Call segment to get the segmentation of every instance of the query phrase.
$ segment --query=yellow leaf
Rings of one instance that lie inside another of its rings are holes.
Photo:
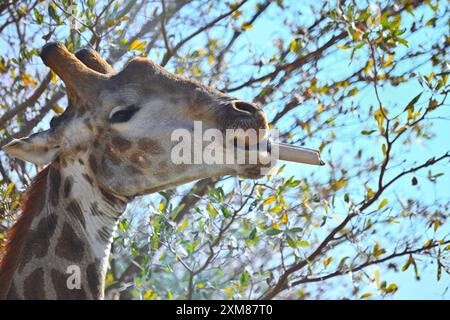
[[[8,198],[12,191],[13,191],[15,184],[11,182],[12,183],[9,183],[5,192],[3,196],[4,199]]]
[[[199,65],[198,67],[197,65],[193,67],[192,70],[193,74],[196,76],[200,76],[201,74],[201,68],[200,70]]]
[[[129,50],[133,50],[144,51],[145,49],[146,41],[141,41],[140,43],[139,39],[135,39],[131,44],[130,43]]]
[[[178,227],[177,232],[179,232],[183,230],[183,229],[187,227],[188,223],[188,220],[184,220],[184,222]]]
[[[242,15],[241,11],[236,11],[232,14],[232,18],[235,19],[239,18],[238,17]]]
[[[55,72],[51,71],[51,80],[53,84],[56,84],[57,80],[57,77]]]
[[[369,292],[367,293],[362,294],[360,298],[362,299],[366,299],[372,296],[373,294]]]
[[[423,247],[423,248],[427,248],[428,247],[432,244],[433,240],[432,239],[428,239],[430,240],[426,241]]]
[[[278,222],[275,220],[273,223],[273,229],[277,230],[281,230],[280,229]]]
[[[387,205],[387,199],[385,198],[383,199],[382,199],[378,207],[378,210],[382,209],[383,207]]]
[[[395,219],[396,218],[391,217],[390,216],[388,220],[390,223],[394,223],[399,224],[400,222]]]
[[[63,113],[64,111],[64,109],[60,106],[57,104],[53,106],[53,109],[55,113],[59,115]]]
[[[207,50],[203,48],[200,48],[196,50],[196,53],[200,56],[206,56],[208,52]]]
[[[355,41],[359,41],[361,37],[361,31],[357,29],[354,33],[353,36],[353,40]]]
[[[152,289],[148,290],[144,295],[144,299],[147,300],[148,300],[148,298],[152,295],[153,291]]]
[[[7,70],[5,66],[3,61],[1,59],[0,61],[0,71],[1,73],[5,73]]]
[[[276,201],[276,197],[277,196],[273,195],[269,197],[263,202],[263,205],[269,205],[271,203]]]
[[[323,261],[323,265],[326,267],[333,261],[333,257],[330,257],[328,258]]]
[[[370,69],[373,65],[373,60],[369,60],[364,68],[364,72],[367,73],[369,73]]]
[[[209,55],[209,64],[212,65],[214,61],[214,59],[213,55]]]
[[[378,258],[379,256],[386,253],[386,250],[382,248],[383,249],[380,249],[374,252],[374,257]]]
[[[113,273],[109,271],[106,276],[105,282],[105,286],[107,286],[113,283],[114,279],[112,274]]]
[[[377,286],[378,288],[380,284],[380,274],[379,270],[375,270],[374,277],[375,282]]]
[[[323,111],[323,104],[318,104],[317,109],[318,113],[322,113]]]
[[[225,293],[230,294],[230,295],[234,294],[234,290],[230,288],[226,288],[228,289],[225,289]]]
[[[382,68],[385,68],[391,65],[392,65],[393,55],[389,55],[388,59],[386,61],[382,66]]]
[[[384,156],[386,156],[386,151],[387,153],[386,146],[383,142],[382,147],[382,151]]]
[[[202,283],[198,283],[197,286],[200,290],[201,289],[205,287],[206,286]]]
[[[434,223],[434,232],[438,231],[437,230],[440,226],[441,225],[439,220],[435,220]]]
[[[370,198],[374,195],[374,193],[372,189],[370,188],[368,188],[367,193],[367,197]]]
[[[335,182],[334,186],[337,190],[338,189],[342,188],[345,184],[346,183],[345,179],[341,178],[343,179],[341,179],[336,182]]]
[[[282,224],[286,225],[288,222],[288,216],[285,212],[282,216],[282,219],[281,220]]]
[[[161,211],[165,209],[165,205],[162,201],[159,205],[159,210]]]
[[[242,25],[242,29],[245,30],[247,30],[253,28],[253,25],[251,24],[246,23],[248,22],[244,22]]]
[[[275,206],[267,211],[270,211],[268,212],[275,213],[279,213],[283,210],[281,206],[279,205],[277,205]]]

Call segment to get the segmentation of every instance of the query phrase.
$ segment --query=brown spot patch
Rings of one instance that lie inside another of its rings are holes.
[[[104,178],[108,178],[112,177],[112,171],[110,167],[110,164],[109,159],[106,158],[103,154],[100,165],[98,168],[98,173],[100,173]]]
[[[78,236],[74,231],[72,227],[66,222],[63,227],[61,234],[56,247],[55,252],[58,256],[74,262],[80,262],[84,255],[84,244]]]
[[[91,186],[93,185],[93,181],[91,177],[88,175],[84,173],[83,176],[88,182]]]
[[[115,153],[114,154],[113,147],[110,145],[108,145],[105,150],[105,154],[106,156],[111,162],[112,163],[116,165],[119,165],[121,161],[120,160],[119,156]]]
[[[127,165],[125,168],[125,171],[128,173],[126,174],[135,175],[143,173],[136,167],[131,165]]]
[[[114,147],[118,149],[120,152],[124,152],[131,148],[132,144],[130,141],[123,138],[117,135],[113,136],[111,141]]]
[[[71,181],[74,180],[70,177],[67,177],[64,182],[63,192],[64,196],[64,198],[68,198],[72,189],[73,182]]]
[[[61,182],[61,176],[59,170],[55,168],[51,168],[49,173],[50,185],[50,199],[51,203],[53,206],[57,206],[59,202],[59,193]]]
[[[99,271],[98,265],[99,264],[94,262],[89,264],[86,269],[87,280],[88,282],[89,288],[94,299],[101,299],[103,295],[102,280],[102,276]]]
[[[162,148],[160,143],[158,141],[148,138],[143,138],[138,141],[138,148],[143,151],[154,154],[158,154],[162,152]]]
[[[79,289],[69,289],[67,286],[67,280],[70,274],[66,274],[61,272],[57,270],[51,270],[51,278],[56,294],[58,300],[86,300],[87,296],[85,291],[83,287]]]
[[[86,120],[85,123],[87,129],[92,132],[93,131],[93,127],[91,123],[89,122],[91,121]]]
[[[110,242],[110,238],[111,234],[112,231],[110,230],[106,227],[102,227],[98,232],[99,239],[101,240],[105,243],[109,243]]]
[[[19,265],[19,272],[21,272],[25,266],[35,255],[38,259],[44,257],[47,253],[48,249],[50,245],[50,239],[53,235],[55,231],[57,223],[57,218],[56,214],[50,214],[40,220],[35,230],[30,230],[27,240],[22,250],[21,256],[22,258]]]
[[[86,228],[86,223],[85,218],[82,211],[81,207],[77,200],[72,200],[68,205],[66,209],[67,209],[70,214],[82,224],[83,228]]]
[[[44,272],[42,268],[38,268],[32,272],[24,281],[23,288],[24,298],[28,300],[43,300],[46,298],[44,284]]]
[[[56,229],[56,228],[58,217],[56,214],[52,213],[53,214],[48,214],[43,220],[45,219],[45,221],[47,228],[46,230],[48,235],[48,238],[51,238],[53,235]],[[45,222],[43,221],[42,221],[43,223]]]
[[[97,216],[104,215],[104,213],[100,211],[98,207],[98,203],[97,202],[93,202],[91,205],[91,211],[92,215]]]
[[[131,162],[132,162],[137,165],[141,168],[146,168],[150,167],[151,163],[148,159],[145,158],[143,153],[141,152],[135,152],[137,153],[133,153],[130,158]]]
[[[94,173],[97,172],[97,167],[98,169],[97,162],[97,161],[94,155],[92,154],[90,154],[88,158],[89,165],[91,169]]]

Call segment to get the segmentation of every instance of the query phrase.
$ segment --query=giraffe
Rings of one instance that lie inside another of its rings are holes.
[[[173,129],[182,128],[193,131],[193,121],[202,121],[203,129],[214,128],[224,131],[228,128],[236,128],[262,130],[268,127],[265,114],[255,105],[234,98],[202,84],[173,74],[145,57],[133,58],[120,72],[116,72],[98,53],[90,49],[82,49],[73,55],[62,43],[49,43],[42,48],[40,58],[65,83],[69,105],[61,115],[51,120],[49,129],[18,140],[14,140],[4,147],[4,151],[14,157],[36,164],[46,166],[33,180],[23,199],[22,214],[10,230],[7,244],[0,266],[0,299],[104,299],[104,283],[113,235],[120,216],[135,196],[148,194],[202,178],[232,175],[257,178],[260,174],[260,164],[183,164],[175,165],[170,158],[170,151],[173,146],[170,136]],[[70,285],[71,270],[80,274],[80,284]]]

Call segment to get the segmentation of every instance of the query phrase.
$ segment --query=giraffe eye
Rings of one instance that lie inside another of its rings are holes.
[[[121,123],[129,121],[134,114],[138,111],[138,108],[136,106],[132,105],[125,109],[119,110],[113,113],[110,119],[110,122],[113,123]]]

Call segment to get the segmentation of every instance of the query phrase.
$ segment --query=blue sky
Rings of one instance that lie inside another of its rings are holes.
[[[280,12],[277,6],[273,5],[256,23],[253,28],[245,32],[236,44],[236,48],[242,48],[242,53],[237,55],[230,65],[238,65],[247,59],[249,47],[256,55],[270,56],[274,51],[273,38],[278,37],[285,39],[286,43],[290,43],[292,37],[288,27],[284,25],[280,25],[277,16]],[[446,291],[450,278],[445,272],[440,282],[436,282],[436,265],[430,265],[422,274],[422,281],[416,281],[411,269],[403,273],[394,273],[386,270],[382,267],[370,268],[371,272],[378,268],[383,271],[383,276],[389,283],[396,282],[399,286],[399,291],[392,297],[399,299],[450,299],[450,293]],[[402,151],[402,157],[409,160],[425,161],[432,156],[444,153],[450,149],[448,138],[450,134],[449,119],[434,120],[433,132],[438,135],[429,142],[415,141],[406,151]],[[417,174],[421,182],[420,186],[415,189],[411,188],[409,177],[394,185],[389,199],[393,199],[395,194],[399,193],[405,196],[420,192],[422,199],[449,199],[449,191],[445,188],[436,188],[426,181],[426,170]],[[356,68],[357,62],[366,59],[365,55],[355,57],[355,63],[349,64],[349,51],[341,50],[334,50],[332,55],[324,59],[323,66],[327,71],[318,75],[318,79],[325,82],[329,79],[341,78],[342,74],[348,74],[350,70]],[[401,108],[422,90],[417,80],[411,80],[405,84],[398,87],[385,86],[381,90],[381,96],[384,104]],[[345,138],[325,149],[322,156],[326,162],[328,157],[334,159],[342,157],[345,162],[345,149],[349,147],[347,142],[352,142],[358,136],[364,125],[359,124],[355,127],[349,127],[341,130],[340,134]],[[304,179],[313,173],[322,174],[326,177],[329,173],[329,168],[325,167],[320,168],[303,165],[288,163],[283,173],[287,176],[293,175],[298,179]],[[430,29],[419,33],[417,37],[408,39],[411,48],[440,37],[448,32],[445,27],[436,30]],[[302,13],[292,12],[287,14],[293,22],[299,19],[306,25],[312,22],[313,16],[309,11],[309,6],[317,1],[309,1],[298,2],[298,11]],[[354,100],[346,100],[346,104],[353,102],[365,110],[376,103],[373,87],[368,87],[357,95]],[[303,111],[286,115],[279,125],[282,130],[287,128],[292,123],[294,114],[300,118],[307,116],[308,110],[315,109],[314,105],[310,103]],[[381,153],[379,149],[380,140],[364,140],[355,142],[361,144],[363,148],[373,148],[374,155],[381,159]],[[438,165],[435,169],[446,173],[440,180],[439,186],[450,186],[450,177],[448,165]],[[253,71],[251,67],[238,67],[239,73],[230,75],[236,79],[246,80]],[[191,42],[190,47],[183,47],[182,51],[187,52],[204,46],[205,37],[199,36]],[[308,147],[318,147],[326,131],[307,139]],[[234,93],[237,97],[252,100],[256,92],[249,89],[244,89]],[[233,34],[230,27],[223,38],[223,28],[212,32],[213,37],[215,32],[225,40]],[[415,72],[428,75],[431,70],[431,64],[427,63]],[[448,104],[445,109],[438,111],[433,117],[448,117]],[[161,60],[158,51],[154,50],[149,53],[150,57],[157,61]],[[272,109],[278,107],[278,101],[265,107],[270,117]],[[257,1],[252,1],[243,8],[244,15],[249,8],[253,9]],[[43,39],[37,39],[33,46],[38,48],[44,44]],[[439,231],[447,235],[450,231],[448,224]],[[428,100],[426,92],[418,104]],[[409,22],[412,17],[405,15],[405,23]],[[405,257],[398,260],[400,266],[404,263]],[[292,94],[297,94],[296,88],[291,86]],[[423,14],[430,15],[430,10],[424,10]],[[42,127],[47,128],[47,121],[43,121]],[[5,46],[0,46],[0,53],[5,50]],[[299,129],[298,135],[307,135]],[[190,28],[186,27],[184,32],[190,33]],[[167,68],[171,69],[173,65],[169,64]],[[336,292],[340,291],[337,286]],[[421,11],[415,14],[420,15]]]
[[[396,282],[400,289],[390,298],[401,299],[450,299],[450,294],[447,289],[450,278],[448,274],[444,274],[439,282],[436,279],[436,264],[427,267],[421,275],[421,281],[415,280],[412,268],[404,272],[394,273],[381,266],[369,268],[369,273],[377,269],[382,271],[383,279],[390,283]],[[251,45],[254,52],[259,52],[267,57],[273,48],[272,39],[276,36],[285,38],[288,44],[292,36],[286,26],[280,26],[276,17],[278,8],[273,8],[262,15],[261,19],[235,44],[237,48]],[[450,131],[447,106],[432,116],[436,118],[441,117],[448,119],[433,120],[434,126],[432,131],[437,135],[430,141],[415,141],[406,151],[402,149],[402,157],[412,164],[412,161],[423,162],[435,155],[441,155],[450,149],[448,139]],[[395,106],[394,111],[402,108],[415,96],[424,90],[416,79],[412,79],[405,84],[397,87],[387,86],[380,89],[383,104],[390,107]],[[421,182],[420,193],[423,199],[431,200],[438,199],[448,200],[450,195],[448,189],[441,187],[450,185],[450,174],[448,164],[441,164],[434,167],[433,172],[445,172],[437,188],[426,182],[427,169],[415,175]],[[331,55],[323,64],[327,71],[318,75],[319,80],[326,81],[325,77],[341,79],[343,74],[349,74],[349,69],[355,69],[355,63],[349,64],[350,51],[343,51],[336,50],[335,54]],[[299,179],[306,177],[310,174],[322,171],[325,176],[329,170],[325,167],[321,168],[292,163],[288,163],[283,173],[287,176],[292,175]],[[414,48],[432,39],[431,43],[446,34],[446,27],[442,28],[420,31],[417,36],[408,38],[409,46]],[[371,106],[377,104],[373,87],[372,85],[358,93],[353,102],[365,110]],[[411,188],[411,176],[400,181],[393,186],[393,194],[401,193],[404,197],[419,190]],[[298,10],[303,13],[300,18],[307,25],[312,16],[308,11],[308,6],[313,1],[303,1]],[[374,153],[378,153],[381,162],[380,141],[363,141],[355,143],[362,143],[363,148],[374,148]],[[358,135],[362,127],[358,126],[356,131],[354,127],[346,128],[340,134],[345,135],[351,141],[353,137]],[[426,76],[432,71],[431,63],[427,63],[415,72]],[[242,90],[235,95],[252,100],[254,92],[250,90]],[[322,137],[313,135],[307,146],[312,147],[318,147]],[[430,9],[415,13],[417,17],[424,13],[424,22],[433,16]],[[330,152],[330,156],[342,156],[338,145],[332,145]],[[279,123],[280,129],[289,123],[292,114],[286,116],[284,120]],[[426,91],[417,105],[424,104],[430,96]],[[448,224],[440,230],[441,235],[450,233]],[[403,21],[406,25],[411,22],[411,16],[405,14]],[[364,60],[368,58],[363,54],[360,56],[356,55],[355,59],[357,64],[358,59]],[[396,261],[401,268],[406,258],[402,257]],[[246,59],[246,50],[242,50],[242,60]],[[328,155],[325,150],[323,155],[325,162]],[[237,61],[232,62],[236,65],[240,63],[238,54]],[[397,52],[401,54],[405,49],[400,48]],[[265,108],[270,115],[270,105]],[[296,14],[292,12],[292,19],[296,19]],[[345,140],[340,142],[346,149]],[[409,68],[407,64],[401,68]],[[345,104],[352,103],[348,99]],[[389,199],[393,198],[392,191]]]

